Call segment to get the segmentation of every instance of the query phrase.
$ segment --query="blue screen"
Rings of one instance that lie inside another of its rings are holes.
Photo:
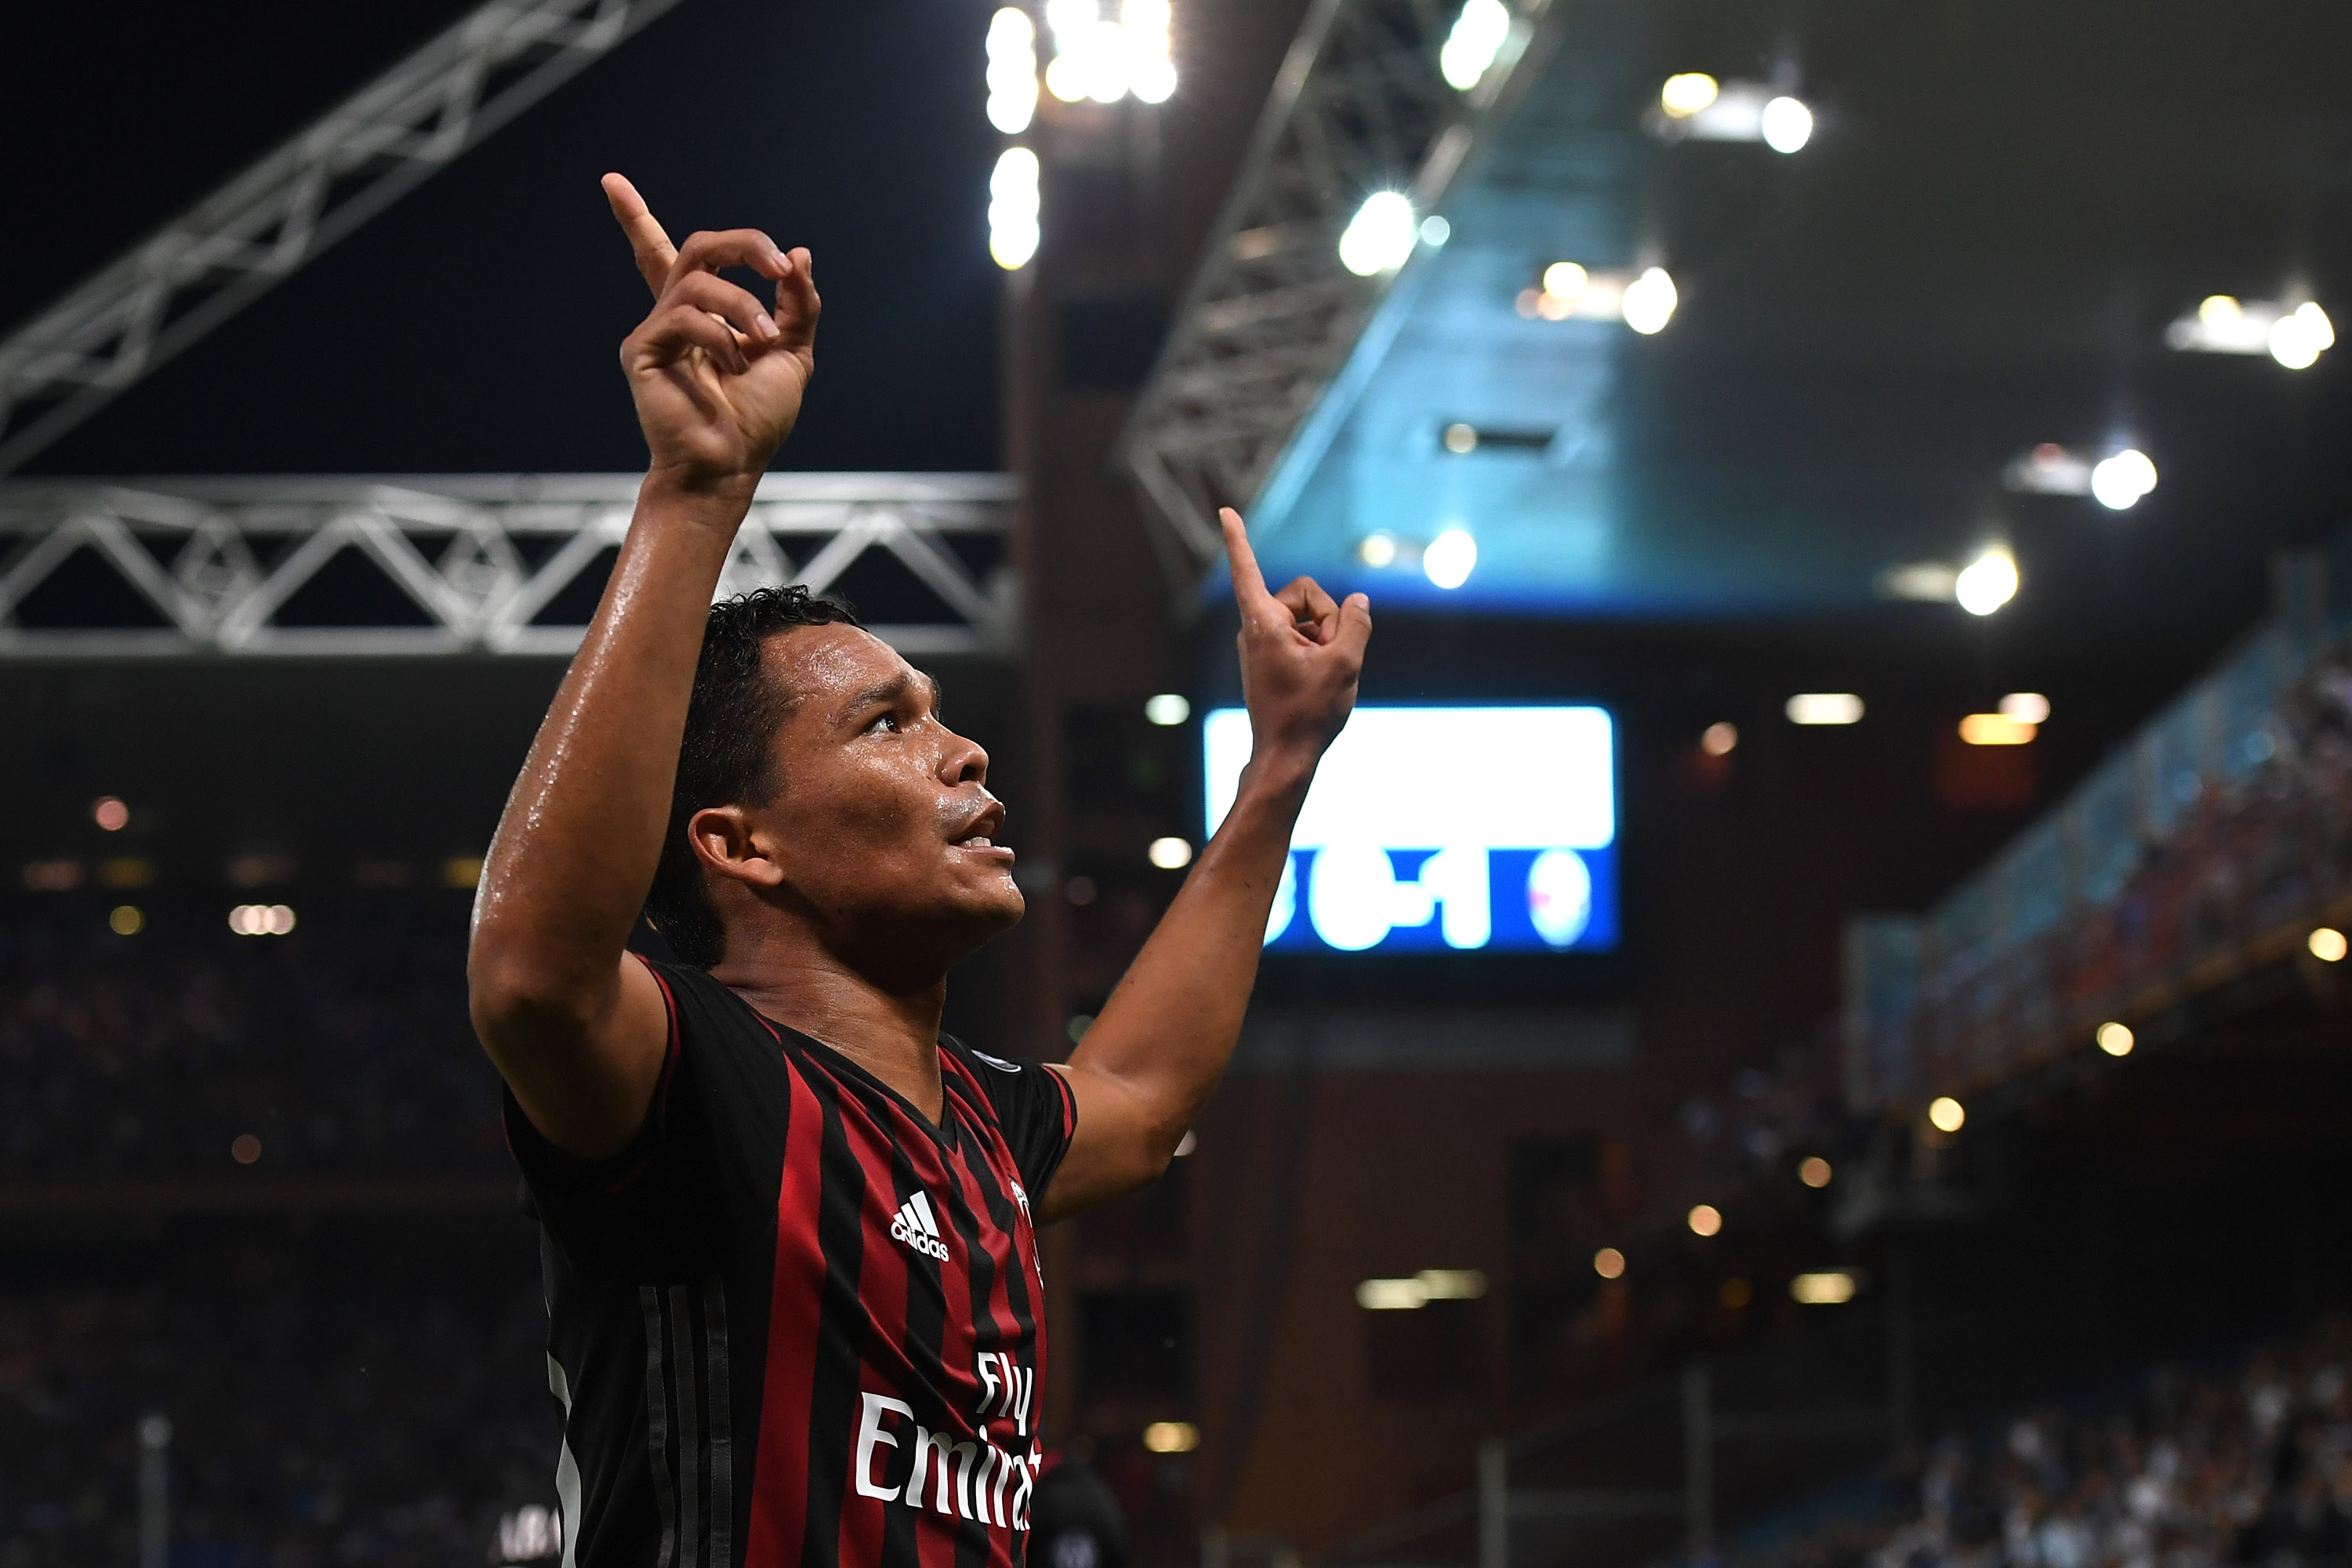
[[[1614,952],[1620,942],[1613,720],[1594,706],[1378,707],[1360,707],[1325,756],[1301,813],[1265,942],[1271,952]],[[1213,709],[1202,722],[1207,826],[1212,836],[1230,808],[1252,745],[1245,710]]]

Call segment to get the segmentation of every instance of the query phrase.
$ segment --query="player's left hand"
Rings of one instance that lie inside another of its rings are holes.
[[[1368,595],[1358,593],[1337,604],[1312,578],[1300,576],[1275,594],[1266,588],[1238,512],[1227,507],[1220,512],[1241,624],[1237,640],[1244,691],[1254,734],[1253,767],[1263,760],[1310,770],[1352,712],[1371,624]]]

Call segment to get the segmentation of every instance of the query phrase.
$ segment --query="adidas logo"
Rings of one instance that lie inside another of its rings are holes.
[[[896,1213],[890,1226],[890,1235],[914,1250],[943,1262],[949,1258],[949,1250],[941,1238],[927,1194],[918,1190]]]

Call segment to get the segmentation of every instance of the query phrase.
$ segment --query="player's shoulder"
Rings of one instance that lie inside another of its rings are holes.
[[[678,1045],[691,1052],[698,1048],[730,1050],[749,1048],[764,1057],[773,1053],[782,1037],[778,1029],[733,991],[700,968],[647,957],[643,961],[665,994]]]

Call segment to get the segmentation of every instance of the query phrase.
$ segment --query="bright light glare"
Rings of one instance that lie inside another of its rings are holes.
[[[2291,312],[2281,315],[2269,328],[2266,348],[2279,364],[2291,369],[2304,369],[2315,364],[2322,353],[2334,345],[2335,336],[2329,319],[2315,302],[2305,301]]]
[[[1447,450],[1457,455],[1464,455],[1475,450],[1478,444],[1478,433],[1475,427],[1465,422],[1456,422],[1446,426],[1441,437],[1442,442]]]
[[[1590,283],[1590,274],[1586,268],[1572,261],[1558,261],[1548,266],[1542,275],[1542,287],[1545,293],[1563,300],[1572,301],[1584,293]]]
[[[2038,725],[2047,721],[2053,709],[2046,695],[2036,692],[2014,692],[2004,696],[1998,706],[1998,711],[2004,716],[2030,725]]]
[[[1444,216],[1433,215],[1422,221],[1419,229],[1419,236],[1422,242],[1433,247],[1442,247],[1447,243],[1451,237],[1451,224]]]
[[[144,927],[143,912],[136,906],[126,904],[115,908],[109,913],[109,928],[118,935],[128,936],[136,934]]]
[[[1477,85],[1507,39],[1510,24],[1509,13],[1500,0],[1467,0],[1451,29],[1440,55],[1441,73],[1450,86],[1465,92]]]
[[[1832,1305],[1847,1303],[1853,1300],[1857,1287],[1854,1278],[1850,1272],[1839,1270],[1804,1273],[1792,1278],[1789,1288],[1790,1298],[1801,1305]]]
[[[1702,733],[1699,743],[1701,750],[1707,755],[1718,757],[1728,755],[1738,744],[1738,731],[1735,725],[1727,721],[1718,721],[1708,726]]]
[[[1171,57],[1171,10],[1168,0],[1123,0],[1120,24],[1128,54],[1128,87],[1139,100],[1151,105],[1166,101],[1174,92],[1178,79]]]
[[[130,818],[129,808],[120,798],[104,795],[95,802],[92,808],[92,818],[96,826],[105,832],[116,832],[126,826]]]
[[[1342,233],[1338,246],[1340,261],[1353,274],[1367,277],[1401,267],[1410,257],[1418,236],[1418,223],[1409,199],[1400,192],[1383,191],[1369,196]]]
[[[1442,589],[1452,590],[1461,587],[1472,574],[1477,561],[1477,546],[1468,531],[1457,528],[1444,531],[1425,548],[1423,554],[1423,570],[1430,583]]]
[[[2321,927],[2313,931],[2307,940],[2307,946],[2312,954],[2323,962],[2333,963],[2342,961],[2352,948],[2347,948],[2347,940],[2344,933],[2332,928]]]
[[[1191,863],[1194,853],[1192,844],[1181,837],[1157,837],[1149,847],[1148,857],[1154,867],[1163,869],[1179,869]]]
[[[1718,81],[1709,74],[1694,72],[1677,74],[1667,79],[1661,91],[1661,110],[1670,118],[1681,119],[1697,113],[1714,102],[1720,90]]]
[[[1191,705],[1183,695],[1176,693],[1161,693],[1150,697],[1146,702],[1144,710],[1147,721],[1156,726],[1168,727],[1181,725],[1190,718]]]
[[[1625,286],[1621,307],[1625,324],[1639,334],[1651,335],[1662,331],[1671,320],[1678,302],[1678,293],[1671,278],[1662,268],[1651,267]]]
[[[1789,699],[1784,709],[1787,718],[1793,723],[1809,726],[1828,726],[1849,725],[1858,722],[1864,714],[1864,703],[1859,696],[1852,693],[1800,693]]]
[[[1935,1099],[1929,1106],[1927,1114],[1930,1123],[1938,1131],[1948,1133],[1958,1132],[1966,1122],[1966,1110],[1959,1101],[1950,1097],[1945,1096]]]
[[[2113,510],[2127,510],[2154,489],[2158,482],[2157,471],[2150,458],[2136,449],[2126,448],[2111,455],[2093,467],[2090,480],[2091,493],[2099,503]]]
[[[1832,1168],[1827,1160],[1819,1156],[1809,1156],[1799,1164],[1798,1173],[1801,1182],[1809,1188],[1819,1189],[1826,1187],[1832,1178]]]
[[[993,15],[986,39],[988,99],[985,110],[992,124],[1002,132],[1014,135],[1027,129],[1034,116],[1037,96],[1034,25],[1024,11],[1007,6]]]
[[[1480,1299],[1487,1292],[1488,1281],[1484,1272],[1473,1269],[1432,1269],[1406,1278],[1373,1279],[1361,1281],[1355,1291],[1359,1306],[1369,1310],[1417,1310],[1432,1300]]]
[[[1142,1443],[1149,1451],[1159,1454],[1178,1454],[1191,1452],[1199,1446],[1200,1431],[1192,1423],[1179,1421],[1161,1421],[1149,1424],[1142,1433]]]
[[[2027,744],[2036,737],[2037,726],[2001,713],[1969,713],[1959,721],[1958,735],[1965,743],[1976,746],[2008,746]]]
[[[271,905],[249,904],[233,907],[228,915],[229,928],[236,934],[252,936],[289,934],[296,926],[295,911],[284,904]]]
[[[2100,1026],[2095,1035],[2095,1043],[2105,1054],[2119,1058],[2129,1054],[2135,1047],[2136,1041],[2133,1031],[2122,1023],[2110,1021]]]
[[[1625,1273],[1626,1262],[1623,1253],[1612,1247],[1605,1247],[1596,1251],[1592,1262],[1595,1274],[1605,1279],[1616,1279]]]
[[[1359,1307],[1368,1310],[1413,1310],[1424,1307],[1429,1300],[1427,1290],[1416,1278],[1364,1279],[1357,1287],[1356,1299]]]
[[[1813,116],[1806,105],[1793,97],[1780,96],[1768,100],[1761,112],[1760,132],[1763,142],[1773,151],[1786,154],[1797,153],[1808,143],[1814,127]]]
[[[1000,156],[991,178],[989,216],[992,256],[1001,267],[1010,271],[1023,267],[1034,256],[1040,242],[1039,160],[1033,150],[1019,146],[1007,148]]]
[[[1961,607],[1971,615],[1982,616],[1995,613],[2015,596],[2019,587],[2019,573],[2014,560],[2006,551],[1988,550],[1960,572],[1955,581],[1954,596]]]
[[[1398,552],[1395,540],[1387,534],[1376,532],[1366,536],[1360,543],[1358,552],[1363,564],[1378,569],[1389,566],[1395,561]]]
[[[2210,329],[2229,329],[2242,320],[2244,312],[2241,302],[2233,297],[2226,295],[2209,296],[2200,304],[2198,310],[2199,320]]]
[[[1695,1234],[1703,1237],[1710,1237],[1719,1234],[1723,1225],[1723,1219],[1719,1211],[1711,1205],[1700,1204],[1691,1208],[1686,1215],[1686,1226]]]

